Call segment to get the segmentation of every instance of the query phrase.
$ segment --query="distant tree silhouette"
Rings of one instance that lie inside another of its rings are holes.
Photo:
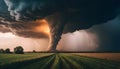
[[[0,49],[0,53],[4,53],[5,52],[4,49]]]
[[[36,53],[35,49],[34,51],[33,49],[33,53]]]
[[[5,53],[10,53],[10,49],[8,47],[6,50],[5,48]]]
[[[14,53],[19,54],[24,54],[24,52],[22,51],[24,51],[23,47],[19,46],[18,45],[15,49],[14,47]]]

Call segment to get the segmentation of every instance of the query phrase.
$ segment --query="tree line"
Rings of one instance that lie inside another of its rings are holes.
[[[18,46],[14,48],[14,53],[17,54],[24,54],[24,50],[22,46]],[[9,48],[4,49],[6,50],[2,49],[0,49],[0,53],[12,53]]]

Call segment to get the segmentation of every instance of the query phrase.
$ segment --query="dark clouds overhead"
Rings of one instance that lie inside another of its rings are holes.
[[[114,19],[109,21],[106,23],[99,25],[93,27],[89,29],[89,33],[90,32],[98,36],[99,42],[98,46],[99,44],[99,49],[98,47],[97,51],[108,51],[119,52],[120,50],[120,16],[119,16],[115,18]]]
[[[76,30],[89,28],[90,27],[96,24],[104,23],[110,20],[115,18],[118,14],[118,9],[120,5],[120,1],[118,0],[4,0],[4,3],[3,0],[0,0],[0,10],[4,10],[2,11],[0,11],[0,17],[2,18],[1,23],[1,25],[5,25],[5,26],[10,28],[13,32],[19,35],[24,36],[28,37],[29,33],[27,35],[27,32],[31,32],[30,36],[34,36],[39,34],[41,38],[43,33],[42,32],[34,34],[36,33],[33,31],[34,25],[31,21],[39,19],[43,19],[45,18],[49,24],[50,28],[51,37],[52,39],[50,47],[50,49],[55,49],[58,42],[60,38],[63,31],[64,31],[64,33],[68,32],[72,32]],[[21,35],[21,33],[24,33],[24,34]],[[19,31],[20,33],[18,33]]]
[[[18,0],[20,1],[16,0],[4,0],[6,4],[8,7],[8,11],[9,11],[11,16],[15,17],[16,20],[35,20],[41,18],[42,18],[51,14],[55,12],[55,11],[60,9],[61,8],[58,8],[62,6],[60,2],[61,1],[51,0],[52,1],[48,0],[33,0],[35,1],[31,0]]]

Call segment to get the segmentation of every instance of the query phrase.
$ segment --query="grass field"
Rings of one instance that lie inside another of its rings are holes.
[[[105,59],[109,60],[120,61],[120,53],[75,53],[73,54],[85,56],[98,58]]]
[[[71,53],[73,54],[69,53],[28,53],[24,54],[0,54],[0,69],[120,69],[120,62],[118,61],[109,60],[103,59],[92,57],[88,56],[90,57],[83,55],[85,56],[83,56],[79,54],[76,54],[78,55]]]

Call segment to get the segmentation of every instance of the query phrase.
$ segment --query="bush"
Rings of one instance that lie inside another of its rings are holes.
[[[10,53],[10,49],[8,47],[6,50],[5,48],[5,53]]]
[[[4,49],[0,49],[0,53],[4,53],[5,52]]]
[[[0,53],[4,53],[5,52],[4,49],[0,49]]]
[[[18,45],[15,49],[14,47],[14,53],[17,54],[24,54],[24,52],[22,51],[24,51],[23,47],[19,46]]]

